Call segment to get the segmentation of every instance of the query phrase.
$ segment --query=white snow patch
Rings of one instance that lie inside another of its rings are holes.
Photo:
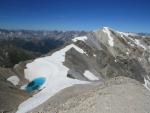
[[[25,90],[27,86],[27,84],[24,85],[20,87],[21,90]]]
[[[109,38],[109,40],[108,41],[110,46],[114,46],[114,41],[113,37],[112,37],[108,27],[104,27],[103,32],[107,33]]]
[[[83,36],[79,37],[75,37],[74,39],[71,40],[74,42],[79,41],[77,40],[83,41],[87,40],[87,36]]]
[[[148,79],[147,80],[144,76],[144,80],[145,84],[143,84],[146,89],[150,91],[150,87],[149,89],[150,83],[150,78],[147,76]]]
[[[117,31],[117,33],[121,34],[121,38],[123,35],[127,37],[130,35],[131,36],[138,36],[138,34],[134,33],[127,32],[123,32]]]
[[[96,57],[96,54],[93,54],[94,57]]]
[[[126,36],[127,38],[129,34],[127,33],[122,32],[118,31],[116,32],[119,33],[121,36],[122,37]]]
[[[15,76],[11,76],[6,80],[12,83],[14,85],[18,85],[19,81],[20,81],[18,77],[14,75]]]
[[[141,43],[138,39],[135,39],[136,46],[137,45],[141,47],[146,50],[146,47],[142,44]]]
[[[129,35],[127,36],[131,35],[132,36],[138,36],[138,34],[134,33],[125,33]]]
[[[94,74],[87,70],[84,72],[84,76],[88,79],[93,81],[94,80],[99,80],[99,78],[94,75]]]
[[[133,47],[135,47],[135,45],[133,43],[129,42],[127,43]]]
[[[31,63],[27,64],[26,67],[27,67],[24,72],[25,72],[25,77],[30,81],[38,77],[45,77],[46,79],[46,81],[42,87],[43,89],[32,97],[28,99],[19,105],[18,110],[16,113],[25,113],[31,110],[41,104],[48,100],[51,97],[61,90],[65,88],[69,87],[76,84],[85,84],[90,82],[85,81],[81,81],[76,79],[72,79],[67,77],[67,73],[69,69],[63,65],[63,63],[65,60],[65,53],[70,49],[73,47],[74,48],[78,51],[83,54],[84,52],[83,50],[73,44],[71,44],[60,50],[54,53],[50,56],[45,57],[36,59]]]
[[[144,49],[146,50],[146,47],[143,44],[141,44],[140,40],[136,39],[129,38],[131,42],[128,42],[130,45],[133,46],[133,47],[136,46],[134,44],[136,44],[138,46],[142,47]],[[124,36],[128,37],[130,34],[131,36],[138,36],[138,34],[135,33],[124,33],[124,32],[119,32],[119,31],[116,31],[121,34],[121,37],[124,38]],[[135,43],[133,44],[133,43]]]

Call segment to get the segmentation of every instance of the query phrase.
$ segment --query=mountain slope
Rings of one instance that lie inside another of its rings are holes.
[[[47,102],[28,113],[35,113],[39,112],[46,113],[148,113],[150,110],[149,106],[150,104],[150,95],[149,91],[144,88],[143,87],[140,83],[132,79],[119,76],[121,77],[116,77],[106,81],[106,82],[99,84],[81,85],[75,86],[65,89],[58,93],[47,101]]]
[[[96,88],[100,87],[98,84],[108,81],[113,78],[120,76],[128,77],[130,85],[130,81],[133,79],[137,80],[139,85],[136,87],[135,83],[131,85],[131,89],[135,87],[135,88],[140,87],[140,90],[144,90],[145,94],[149,95],[149,84],[150,86],[149,78],[150,68],[149,64],[150,64],[149,42],[149,38],[140,36],[136,34],[130,33],[125,33],[114,30],[104,26],[104,28],[88,34],[89,35],[73,38],[72,43],[48,56],[38,58],[31,62],[27,64],[24,73],[24,78],[20,78],[23,76],[18,75],[22,83],[20,84],[22,89],[26,91],[29,86],[33,91],[29,93],[34,95],[19,105],[17,113],[24,113],[30,111],[35,108],[47,101],[51,100],[50,98],[54,96],[62,90],[73,85],[82,86],[81,84],[83,84],[87,87],[92,84],[92,87]],[[45,82],[35,81],[40,78],[45,79]],[[118,90],[125,85],[121,84],[118,89],[113,87],[112,89]],[[143,100],[150,99],[143,96],[142,92]],[[134,100],[138,99],[139,96],[135,96]],[[125,91],[125,88],[122,92],[118,92],[118,95]],[[126,81],[127,86],[125,87],[130,87]],[[143,110],[147,109],[148,104]],[[116,93],[111,92],[113,96]],[[140,101],[134,101],[139,105],[141,105],[137,103]],[[115,82],[119,82],[118,78]],[[74,109],[68,112],[73,112]],[[106,91],[108,88],[106,84]],[[134,94],[134,90],[132,94],[132,97]],[[81,90],[79,87],[77,90]],[[135,92],[139,92],[136,89]],[[115,106],[119,107],[118,104]],[[46,112],[45,110],[41,112]],[[144,84],[143,86],[140,84]]]

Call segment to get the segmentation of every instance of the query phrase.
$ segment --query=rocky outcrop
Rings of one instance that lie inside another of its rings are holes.
[[[48,101],[31,112],[27,112],[30,113],[38,113],[36,112],[43,113],[148,113],[150,110],[149,105],[150,107],[150,92],[144,88],[145,87],[138,82],[133,79],[128,78],[119,76],[112,79],[108,80],[103,83],[96,84],[96,83],[91,84],[87,85],[79,85],[68,88],[63,90],[50,99]]]
[[[6,80],[11,76],[16,75],[15,71],[12,70],[14,69],[4,68],[0,68],[0,104],[1,102],[0,107],[0,113],[16,113],[14,112],[18,109],[17,108],[21,102],[22,102],[28,98],[29,98],[30,94],[26,93],[25,91],[21,90],[20,89],[19,85],[15,86],[11,83],[8,81]]]

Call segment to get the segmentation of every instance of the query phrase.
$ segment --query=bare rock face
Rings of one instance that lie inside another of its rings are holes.
[[[0,113],[16,113],[14,112],[18,109],[17,108],[21,102],[22,102],[28,98],[29,98],[30,95],[24,91],[23,91],[19,89],[19,85],[15,86],[11,83],[8,80],[7,82],[7,78],[12,77],[10,76],[16,75],[15,71],[12,69],[6,68],[8,69],[4,68],[0,68],[0,104],[1,102],[0,107]]]

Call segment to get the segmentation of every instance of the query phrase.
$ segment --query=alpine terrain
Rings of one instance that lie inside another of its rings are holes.
[[[122,32],[106,27],[86,34],[78,37],[70,37],[71,41],[70,41],[59,49],[52,52],[46,54],[33,60],[28,60],[17,64],[12,68],[0,68],[0,112],[3,113],[150,113],[150,37],[134,33],[126,33]],[[66,38],[69,40],[69,37]]]

